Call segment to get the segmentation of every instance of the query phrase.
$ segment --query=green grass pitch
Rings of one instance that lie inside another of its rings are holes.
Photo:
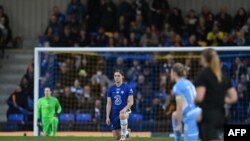
[[[0,137],[0,141],[116,141],[112,138],[98,137],[97,137]],[[133,137],[135,138],[130,138],[126,140],[131,141],[173,141],[173,139],[169,138],[159,138],[155,137],[149,138],[139,138]]]

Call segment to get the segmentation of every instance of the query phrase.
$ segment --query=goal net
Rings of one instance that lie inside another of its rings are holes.
[[[188,79],[194,81],[200,69],[199,60],[200,52],[205,48],[35,48],[35,55],[35,114],[37,109],[36,107],[38,98],[43,96],[43,91],[45,87],[51,87],[53,91],[52,95],[58,98],[62,107],[62,112],[59,116],[59,131],[100,131],[98,132],[110,131],[110,127],[105,124],[105,115],[106,99],[105,94],[109,86],[113,85],[113,73],[115,69],[122,69],[125,75],[125,81],[134,91],[134,103],[129,120],[129,128],[133,131],[160,133],[168,133],[172,132],[171,123],[171,115],[175,108],[175,103],[174,98],[171,94],[171,89],[173,85],[170,79],[170,70],[175,62],[182,62],[188,69]],[[229,77],[239,94],[239,99],[238,103],[232,106],[225,106],[227,121],[233,123],[240,123],[244,124],[249,123],[249,115],[250,109],[249,104],[250,98],[250,49],[246,47],[226,48],[228,47],[217,47],[222,64],[223,73]],[[36,123],[36,113],[34,116],[34,132],[36,136],[38,130]]]

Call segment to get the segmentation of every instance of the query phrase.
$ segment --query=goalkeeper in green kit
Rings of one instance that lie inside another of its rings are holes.
[[[43,131],[45,136],[55,136],[58,128],[58,121],[59,123],[57,116],[61,111],[61,106],[57,98],[52,96],[51,95],[51,89],[48,87],[47,86],[44,90],[44,97],[40,98],[38,101],[38,126],[42,125]]]

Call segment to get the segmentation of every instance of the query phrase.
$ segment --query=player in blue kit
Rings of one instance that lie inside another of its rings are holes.
[[[197,122],[200,120],[201,116],[201,108],[197,107],[194,102],[195,100],[196,94],[196,90],[193,84],[189,80],[185,79],[186,70],[184,66],[180,63],[176,63],[173,67],[171,73],[171,79],[176,82],[173,88],[173,92],[176,97],[176,110],[172,115],[172,124],[174,132],[175,137],[175,141],[181,141],[182,123],[183,121],[184,125],[184,141],[198,141],[199,131]]]
[[[115,84],[108,89],[107,96],[106,116],[106,124],[109,125],[111,124],[114,139],[126,140],[126,136],[128,133],[127,127],[128,125],[128,120],[129,114],[131,111],[130,109],[133,104],[133,91],[128,85],[123,83],[123,80],[124,76],[122,71],[121,70],[117,70],[114,72],[114,76]]]

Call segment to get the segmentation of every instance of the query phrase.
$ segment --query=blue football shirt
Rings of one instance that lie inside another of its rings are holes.
[[[111,99],[112,104],[112,108],[110,109],[115,110],[121,110],[126,106],[128,101],[128,97],[131,95],[133,95],[133,91],[132,88],[129,87],[129,85],[122,83],[124,84],[122,84],[118,87],[115,85],[114,85],[109,88],[107,93],[107,97],[110,97]]]
[[[184,115],[195,108],[196,106],[194,101],[195,101],[196,94],[196,90],[193,84],[189,80],[185,79],[181,79],[177,81],[173,88],[174,95],[178,96],[182,96],[183,98],[183,115]]]

